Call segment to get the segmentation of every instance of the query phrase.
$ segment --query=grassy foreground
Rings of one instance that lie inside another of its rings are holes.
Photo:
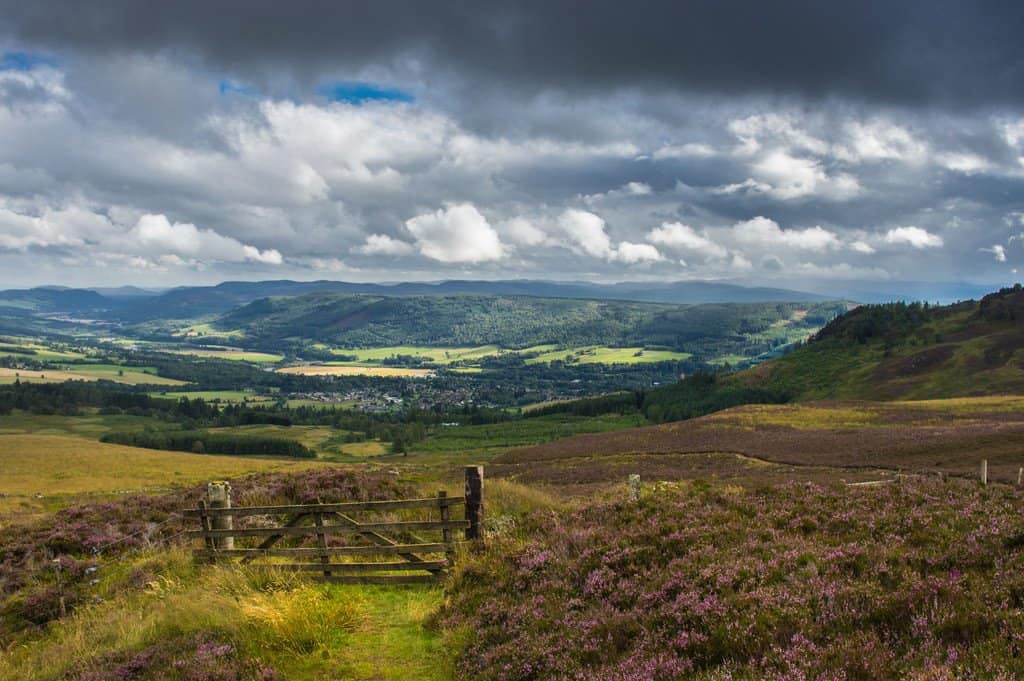
[[[262,679],[352,679],[445,681],[453,677],[437,632],[423,626],[441,601],[440,587],[392,588],[313,584],[292,575],[254,568],[196,566],[187,550],[178,548],[164,551],[146,551],[104,571],[103,583],[94,590],[107,596],[101,601],[79,608],[72,616],[52,626],[46,637],[35,638],[7,654],[0,654],[0,678],[24,681],[52,679]]]
[[[0,530],[0,679],[96,681],[100,679],[239,681],[277,679],[425,680],[446,681],[453,678],[453,647],[435,621],[446,597],[440,586],[370,587],[314,584],[294,574],[267,567],[210,566],[194,564],[184,533],[195,521],[181,517],[181,509],[194,506],[202,490],[193,487],[172,495],[123,497],[115,501],[72,507]],[[391,471],[354,471],[336,466],[295,473],[261,473],[232,481],[238,505],[402,498],[425,493]],[[489,484],[489,507],[495,518],[514,518],[541,508],[559,508],[547,495],[500,480]],[[60,618],[51,556],[61,556],[68,615]]]

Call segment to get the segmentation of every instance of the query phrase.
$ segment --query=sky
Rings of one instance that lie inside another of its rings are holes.
[[[267,279],[399,281],[463,278],[619,281],[712,279],[813,289],[836,281],[1015,282],[1024,259],[1024,4],[1007,2],[928,0],[835,2],[738,0],[479,2],[380,0],[370,3],[246,0],[141,3],[134,0],[0,0],[0,286],[162,286]]]

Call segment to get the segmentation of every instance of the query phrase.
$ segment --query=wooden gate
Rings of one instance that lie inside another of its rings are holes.
[[[467,540],[480,539],[483,518],[482,489],[482,467],[468,467],[466,471],[466,497],[449,497],[442,491],[435,497],[401,500],[251,507],[230,507],[230,486],[225,483],[210,483],[208,501],[185,513],[199,519],[202,528],[189,533],[205,542],[203,548],[193,551],[197,559],[209,562],[233,560],[246,564],[256,561],[281,569],[314,573],[316,579],[344,583],[410,583],[431,582],[443,577],[452,560],[456,546],[455,532],[461,530]],[[453,510],[460,506],[466,510],[462,519],[453,519]]]

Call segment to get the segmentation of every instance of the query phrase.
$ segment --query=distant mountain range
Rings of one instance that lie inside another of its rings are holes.
[[[181,287],[163,291],[155,291],[133,287],[86,289],[54,287],[0,291],[0,309],[10,312],[63,312],[69,314],[100,314],[125,321],[142,321],[152,319],[185,319],[225,313],[240,306],[268,297],[295,297],[313,293],[340,293],[398,297],[465,294],[611,300],[684,304],[744,302],[802,302],[827,300],[827,296],[778,288],[752,287],[716,282],[622,283],[605,285],[584,282],[510,281],[453,281],[381,284],[322,281],[305,282],[279,280],[255,282],[225,282],[215,286]]]
[[[894,300],[924,300],[942,302],[980,297],[991,287],[962,284],[933,284],[917,282],[834,282],[823,292],[745,285],[717,281],[633,282],[609,284],[520,280],[492,281],[457,280],[387,284],[359,283],[333,281],[305,281],[277,280],[253,282],[226,282],[213,286],[181,287],[165,290],[155,290],[129,286],[114,288],[75,289],[56,286],[0,291],[0,314],[22,316],[38,313],[48,313],[98,317],[128,322],[162,319],[184,319],[223,314],[241,306],[267,297],[295,297],[313,293],[363,294],[389,297],[444,296],[467,294],[646,302],[677,304],[776,302],[818,302],[826,300],[853,300],[859,302],[882,302]]]

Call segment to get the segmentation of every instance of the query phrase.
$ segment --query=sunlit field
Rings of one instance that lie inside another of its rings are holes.
[[[311,376],[354,376],[397,377],[423,377],[433,374],[432,370],[424,369],[393,367],[365,366],[308,365],[306,366],[286,367],[277,370],[281,373]]]

